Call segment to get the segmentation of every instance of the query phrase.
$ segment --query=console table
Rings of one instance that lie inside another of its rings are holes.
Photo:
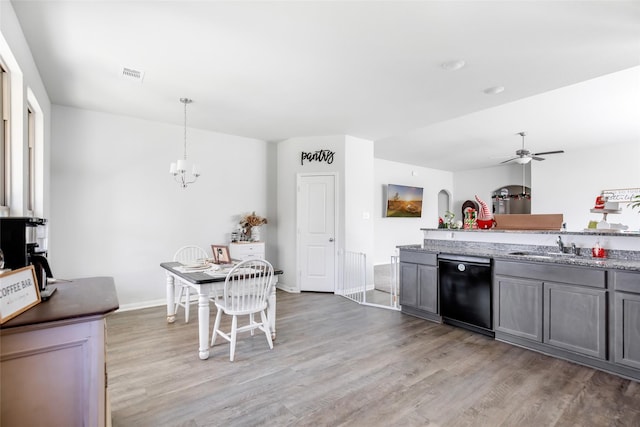
[[[48,301],[42,302],[2,325],[0,332],[0,375],[2,382],[0,405],[0,423],[3,427],[48,425],[65,426],[109,426],[111,421],[107,395],[105,348],[106,315],[118,309],[119,305],[113,279],[109,277],[95,277],[56,283],[57,290]]]

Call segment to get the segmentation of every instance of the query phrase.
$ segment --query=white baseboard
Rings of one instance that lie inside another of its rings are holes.
[[[121,312],[134,310],[153,307],[162,306],[166,306],[167,304],[166,299],[160,299],[156,300],[134,303],[120,305],[119,309],[115,312]]]
[[[300,293],[300,290],[296,288],[289,287],[283,284],[279,283],[276,286],[276,288],[289,293]]]
[[[134,303],[122,304],[116,312],[122,312],[141,309],[153,307],[164,306],[167,304],[166,299],[158,299],[156,300],[146,301]],[[296,289],[292,288],[284,287],[278,285],[275,287],[289,293],[300,293],[300,291]],[[191,303],[198,303],[198,295],[191,295]]]

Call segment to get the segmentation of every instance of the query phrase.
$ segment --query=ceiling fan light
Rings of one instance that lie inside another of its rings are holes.
[[[463,60],[450,60],[452,61],[447,61],[441,64],[441,66],[444,70],[451,71],[456,71],[462,69],[466,64],[467,63]]]
[[[520,157],[516,159],[515,160],[516,163],[521,164],[523,165],[528,163],[531,161],[531,157],[527,157],[529,156],[525,157]]]

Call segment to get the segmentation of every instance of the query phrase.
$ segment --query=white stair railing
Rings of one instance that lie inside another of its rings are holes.
[[[365,302],[366,282],[366,254],[357,252],[345,251],[342,262],[343,266],[343,273],[341,283],[341,288],[339,294],[356,302],[361,303]]]
[[[385,293],[374,288],[367,290],[367,277],[366,254],[357,252],[345,251],[339,261],[341,265],[342,273],[339,283],[336,289],[336,294],[341,295],[357,303],[377,307],[396,310],[400,310],[399,301],[399,256],[391,256],[390,272],[389,276],[390,282],[389,300],[388,304],[384,302],[384,296],[381,300],[380,296]],[[369,299],[366,297],[369,292]]]
[[[393,308],[398,309],[400,308],[399,301],[399,255],[395,255],[391,257],[391,262],[390,266],[391,270],[390,275],[391,282],[390,299],[390,306]]]

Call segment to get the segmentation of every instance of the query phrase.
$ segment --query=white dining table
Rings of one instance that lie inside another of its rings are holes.
[[[210,330],[209,326],[210,316],[210,292],[214,289],[221,292],[229,269],[225,269],[212,265],[210,269],[198,270],[190,270],[178,262],[164,262],[159,265],[165,269],[166,277],[167,323],[174,323],[176,319],[175,306],[175,280],[179,280],[196,290],[198,297],[198,319],[199,341],[199,358],[205,360],[209,358],[210,340]],[[278,280],[278,276],[283,271],[275,269],[273,277],[272,285],[267,308],[267,316],[273,340],[276,336],[276,287]]]

